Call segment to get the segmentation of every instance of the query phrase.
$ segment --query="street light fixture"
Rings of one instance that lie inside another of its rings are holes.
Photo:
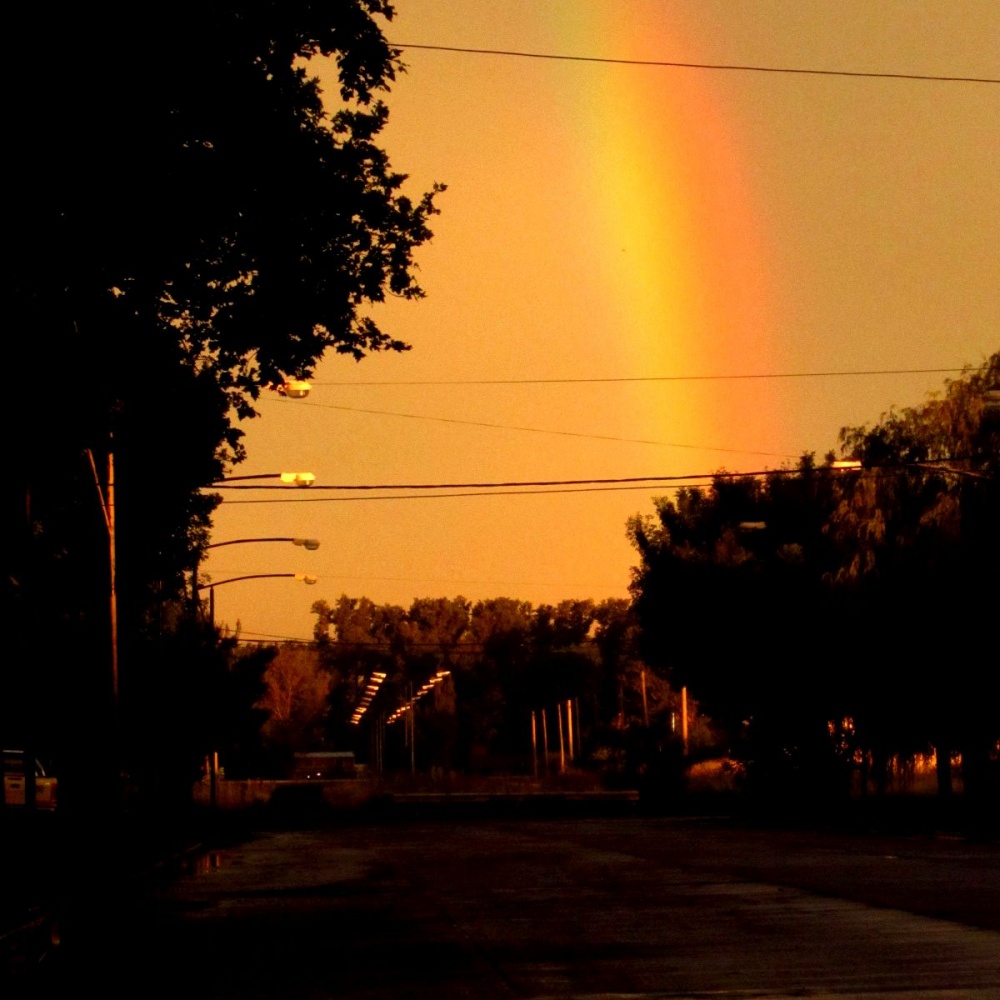
[[[280,474],[280,479],[283,484],[292,485],[299,487],[307,487],[312,485],[315,480],[315,474],[308,472],[288,472]]]
[[[298,573],[268,573],[264,574],[248,574],[204,584],[196,584],[195,589],[196,593],[206,588],[209,592],[209,619],[213,629],[215,624],[215,613],[214,592],[216,587],[245,580],[271,578],[286,578],[293,579],[308,585],[315,585],[318,581],[318,577],[312,574]]]
[[[270,479],[279,479],[282,484],[300,487],[309,487],[315,480],[315,475],[310,472],[276,472],[278,473],[256,474],[224,477],[214,481],[211,486],[251,480]]]
[[[293,379],[285,382],[280,385],[277,390],[281,394],[293,399],[298,399],[305,398],[309,393],[311,389],[311,384],[306,380]]]

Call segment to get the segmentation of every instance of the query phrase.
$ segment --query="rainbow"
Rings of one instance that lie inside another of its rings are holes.
[[[621,319],[625,367],[652,375],[756,373],[780,368],[772,333],[772,285],[767,266],[771,259],[761,215],[741,162],[739,127],[718,94],[719,77],[705,71],[608,64],[577,76],[578,126],[568,138],[575,147],[576,183],[590,195],[582,200],[590,217],[582,228],[606,246],[600,279]],[[749,427],[745,393],[712,391],[712,406],[692,407],[689,394],[665,391],[646,395],[661,400],[642,423],[669,429],[671,439],[695,443],[734,442],[734,427],[746,428],[746,441],[773,441],[780,414],[763,384]],[[578,4],[565,22],[560,52],[600,54],[634,53],[697,52],[698,48],[675,36],[656,38],[656,25],[642,21],[643,37],[630,40],[627,16],[609,24],[605,6]],[[759,459],[713,456],[717,465],[759,464]]]

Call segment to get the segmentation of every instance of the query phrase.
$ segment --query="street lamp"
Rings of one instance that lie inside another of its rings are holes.
[[[214,548],[237,544],[264,542],[290,542],[297,546],[303,547],[307,550],[314,551],[319,548],[321,542],[317,539],[286,536],[276,537],[242,538],[207,544],[204,549]],[[197,615],[197,597],[200,587],[198,583],[198,561],[196,561],[192,569],[192,609]]]
[[[278,473],[256,474],[224,477],[214,481],[211,485],[219,485],[250,480],[271,479],[279,479],[282,485],[301,487],[311,486],[315,480],[315,475],[310,472],[276,472]]]
[[[311,384],[306,380],[293,379],[285,382],[278,386],[277,390],[280,394],[293,399],[298,399],[305,398],[309,393],[311,389]]]
[[[287,537],[277,537],[241,538],[221,542],[211,543],[205,546],[206,549],[220,547],[229,545],[256,542],[290,542],[297,546],[303,547],[310,551],[314,551],[321,545],[318,539],[309,538]]]
[[[287,578],[294,579],[307,585],[313,585],[318,582],[318,577],[312,574],[296,573],[268,573],[264,574],[248,574],[204,584],[196,584],[195,589],[196,593],[205,589],[209,590],[209,610],[210,622],[213,628],[215,624],[215,615],[214,592],[215,588],[223,585],[252,579],[275,578]]]

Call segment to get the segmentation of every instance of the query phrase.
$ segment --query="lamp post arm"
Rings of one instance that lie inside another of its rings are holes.
[[[207,544],[204,548],[208,549],[236,544],[256,542],[291,542],[294,544],[302,545],[308,549],[316,548],[319,544],[317,540],[313,539],[304,539],[288,536],[281,536],[279,537],[242,538]]]
[[[235,476],[227,476],[214,481],[212,485],[219,483],[238,481],[264,479],[280,479],[282,473],[271,473],[269,474],[243,475]]]
[[[277,479],[285,486],[306,487],[312,485],[315,480],[315,475],[310,472],[279,472],[275,473],[232,476],[227,476],[213,481],[210,486],[223,486],[229,483],[252,480]],[[233,488],[248,488],[246,487],[229,487]]]
[[[209,590],[210,621],[213,629],[215,625],[215,588],[225,584],[253,579],[274,578],[292,578],[311,585],[317,583],[317,577],[307,574],[285,572],[287,573],[249,574],[208,583],[195,585],[195,593],[205,589]]]
[[[226,546],[228,545],[255,542],[279,542],[292,541],[291,537],[261,537],[259,538],[251,538],[235,539],[219,542],[209,544],[205,546],[206,549]]]
[[[292,573],[272,573],[268,574],[252,574],[235,577],[204,584],[200,584],[196,587],[199,591],[205,589],[211,589],[228,583],[237,582],[250,579],[271,578],[294,578],[298,574]]]

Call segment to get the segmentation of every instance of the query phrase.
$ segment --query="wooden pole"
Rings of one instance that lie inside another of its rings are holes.
[[[687,689],[684,685],[681,691],[681,720],[683,756],[688,756],[689,742],[688,719]]]

